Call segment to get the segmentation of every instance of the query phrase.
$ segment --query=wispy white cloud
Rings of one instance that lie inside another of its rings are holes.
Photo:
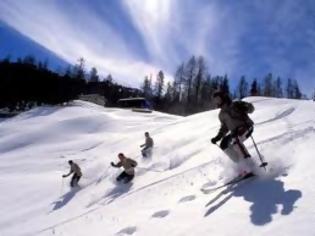
[[[124,0],[123,2],[125,6],[126,11],[129,13],[134,24],[144,39],[145,45],[148,50],[151,59],[156,63],[167,63],[168,61],[176,59],[176,53],[168,36],[171,32],[173,25],[171,19],[172,9],[172,5],[176,1],[160,0],[143,1],[135,0]]]
[[[52,51],[70,63],[76,63],[78,58],[82,57],[86,59],[86,64],[90,67],[94,66],[98,68],[101,73],[110,73],[127,84],[135,86],[139,86],[142,81],[144,76],[150,74],[157,74],[160,68],[144,61],[136,60],[136,56],[131,53],[127,44],[115,31],[107,22],[98,17],[92,12],[85,10],[84,5],[76,4],[72,4],[72,9],[61,7],[57,1],[7,1],[5,0],[0,2],[1,13],[0,19],[10,25],[23,34]],[[76,14],[69,14],[71,9]],[[168,80],[171,76],[166,73]]]
[[[234,24],[234,28],[221,28],[221,23],[229,18],[229,11],[223,9],[213,1],[189,1],[175,0],[171,1],[165,0],[152,0],[148,1],[136,0],[123,0],[127,12],[131,15],[131,18],[144,39],[145,39],[146,47],[150,55],[153,62],[165,68],[170,68],[174,71],[175,67],[192,55],[203,55],[208,61],[209,65],[213,72],[222,74],[232,72],[232,68],[235,67],[238,44],[238,40],[236,36],[241,35]]]
[[[225,20],[228,12],[222,10],[213,2],[194,3],[196,1],[166,0],[122,0],[122,5],[144,42],[143,46],[149,55],[149,60],[141,60],[141,57],[130,50],[130,42],[123,40],[122,35],[110,24],[90,7],[86,7],[87,2],[78,1],[65,5],[58,1],[48,1],[30,0],[26,1],[8,0],[0,1],[1,14],[0,18],[23,34],[57,54],[70,63],[75,63],[79,57],[84,57],[87,61],[87,65],[97,67],[102,73],[112,73],[114,77],[123,79],[127,84],[139,85],[142,81],[144,76],[150,74],[157,74],[159,69],[163,69],[166,74],[167,79],[171,79],[173,73],[178,65],[192,55],[203,55],[208,59],[211,69],[216,73],[231,73],[236,60],[234,54],[237,50],[237,41],[232,32],[227,33],[220,26],[221,22]]]

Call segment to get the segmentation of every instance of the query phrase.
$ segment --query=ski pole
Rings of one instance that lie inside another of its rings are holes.
[[[258,155],[261,162],[260,168],[261,167],[263,167],[265,170],[266,172],[266,167],[268,164],[268,163],[264,161],[262,156],[259,150],[258,149],[258,148],[255,141],[254,142],[254,138],[252,136],[252,135],[250,136],[254,145],[256,151]]]

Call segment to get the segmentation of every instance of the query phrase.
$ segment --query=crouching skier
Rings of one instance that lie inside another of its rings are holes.
[[[239,163],[240,177],[248,174],[252,174],[254,168],[254,164],[248,151],[243,142],[249,137],[250,137],[253,131],[253,121],[249,118],[248,114],[254,112],[254,106],[250,103],[242,101],[232,101],[228,95],[221,92],[216,92],[213,96],[214,103],[221,109],[219,113],[219,118],[221,125],[220,129],[217,135],[210,140],[215,145],[218,141],[222,140],[219,146],[227,155],[233,162]]]
[[[70,185],[71,187],[75,187],[78,186],[78,183],[81,177],[82,177],[82,173],[80,167],[76,163],[71,160],[68,161],[68,162],[70,166],[70,172],[68,174],[62,175],[63,178],[67,177],[73,173],[73,175],[71,179]]]
[[[137,166],[137,162],[131,159],[126,157],[123,153],[120,153],[118,154],[119,162],[116,164],[112,162],[111,161],[111,165],[116,168],[124,167],[124,171],[115,179],[119,182],[127,183],[131,181],[134,178],[135,174],[135,169],[133,169]]]

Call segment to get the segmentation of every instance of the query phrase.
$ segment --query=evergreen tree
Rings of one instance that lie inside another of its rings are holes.
[[[269,73],[264,79],[263,90],[264,88],[263,93],[263,95],[268,97],[272,97],[274,93],[273,90],[274,92],[273,85],[273,78],[271,73]]]
[[[82,58],[81,57],[78,61],[78,62],[79,63],[74,66],[73,75],[75,78],[83,80],[85,79],[85,60]]]
[[[241,99],[247,96],[248,96],[248,82],[246,80],[245,76],[242,76],[239,82],[239,84],[237,88],[237,91],[236,96],[240,98]]]
[[[37,68],[40,70],[48,70],[48,60],[47,59],[43,62],[39,61],[37,65]]]
[[[201,92],[201,100],[203,104],[203,106],[207,106],[207,105],[210,101],[214,92],[213,87],[212,89],[212,84],[211,75],[207,74],[206,78],[203,82]]]
[[[293,84],[291,79],[289,78],[287,81],[286,94],[287,92],[287,98],[294,98],[294,89]]]
[[[302,98],[302,94],[299,87],[298,83],[296,79],[294,79],[293,82],[293,95],[294,93],[293,98],[296,99],[300,99]]]
[[[280,77],[279,76],[275,82],[275,87],[274,85],[275,89],[275,93],[274,96],[280,98],[284,97],[283,96],[282,83],[282,81]]]
[[[72,68],[69,64],[66,68],[65,73],[64,71],[64,76],[66,77],[70,77],[68,78],[72,77]]]
[[[152,79],[147,76],[145,76],[142,88],[143,92],[145,98],[150,99],[153,97],[153,93],[152,90],[153,92],[152,85]]]
[[[92,82],[96,83],[99,82],[99,78],[97,70],[95,67],[93,67],[90,72],[90,76],[89,81]]]
[[[173,101],[173,93],[174,95],[173,89],[174,89],[171,83],[172,82],[168,82],[166,86],[166,91],[164,97],[164,104],[171,104]]]
[[[175,75],[173,86],[173,97],[176,102],[180,102],[182,99],[182,98],[184,91],[183,91],[185,80],[185,68],[184,70],[185,66],[183,62],[177,69]]]
[[[215,76],[211,81],[211,86],[212,90],[216,91],[220,90],[221,82],[221,77],[219,76]]]
[[[197,68],[197,63],[195,57],[196,56],[192,56],[188,62],[186,66],[185,76],[186,86],[186,105],[190,107],[193,95],[193,82],[196,76]]]
[[[0,63],[10,63],[11,61],[11,55],[7,55],[2,61],[0,59]]]
[[[229,82],[227,75],[226,74],[223,78],[223,79],[220,85],[220,91],[221,91],[226,94],[230,95],[230,91]]]
[[[34,57],[30,55],[26,56],[23,60],[23,64],[31,65],[35,65],[36,63],[36,61]]]
[[[250,96],[258,96],[260,95],[259,90],[259,86],[257,80],[258,79],[254,79],[251,85],[250,94]]]
[[[111,74],[109,74],[105,79],[105,81],[107,81],[111,83],[113,83],[113,78]]]

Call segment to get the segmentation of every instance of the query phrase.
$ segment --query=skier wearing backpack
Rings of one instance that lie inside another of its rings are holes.
[[[137,166],[137,162],[131,159],[126,157],[123,153],[120,153],[118,154],[119,162],[116,164],[112,162],[111,161],[111,165],[116,168],[124,167],[124,171],[116,178],[117,182],[121,182],[126,183],[130,182],[134,177],[135,176],[135,172],[134,168]]]
[[[221,140],[220,147],[227,155],[232,161],[238,163],[242,163],[241,167],[241,171],[240,175],[245,175],[252,172],[253,167],[253,163],[251,159],[250,160],[251,156],[248,151],[243,142],[249,137],[250,137],[253,131],[253,121],[249,118],[248,114],[254,112],[254,106],[250,103],[242,101],[232,101],[228,95],[221,92],[216,92],[213,96],[214,103],[221,109],[219,113],[219,118],[221,126],[217,135],[210,140],[214,144]]]
[[[80,167],[76,163],[71,160],[69,160],[68,163],[70,166],[70,172],[67,174],[62,175],[63,178],[67,177],[73,173],[73,175],[71,179],[70,186],[73,187],[78,186],[78,183],[81,177],[82,177],[82,173]]]

